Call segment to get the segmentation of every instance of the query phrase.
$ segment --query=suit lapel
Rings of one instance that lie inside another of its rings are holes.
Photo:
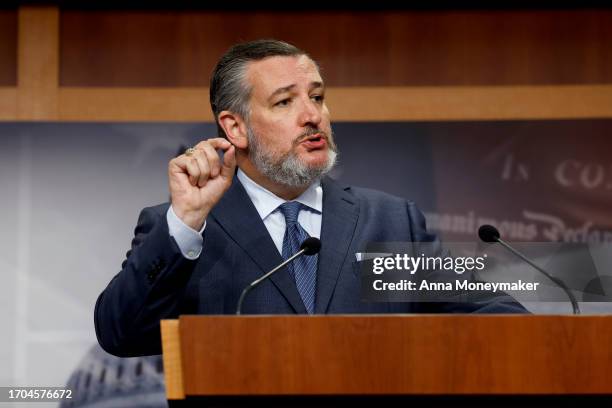
[[[325,177],[322,181],[323,191],[323,208],[321,234],[321,251],[319,255],[315,313],[325,313],[327,309],[334,290],[343,264],[348,254],[349,247],[355,232],[359,213],[359,203],[349,191],[349,187],[343,188],[340,184],[329,178]]]
[[[262,274],[267,272],[282,262],[282,258],[278,251],[257,211],[237,177],[235,176],[231,186],[211,212],[212,216],[231,237],[261,269]],[[286,270],[280,270],[270,278],[275,285],[297,313],[306,313],[305,307],[300,296],[293,278]]]

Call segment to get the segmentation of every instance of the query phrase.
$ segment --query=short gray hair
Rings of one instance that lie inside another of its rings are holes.
[[[219,60],[213,72],[210,83],[210,103],[218,129],[218,136],[226,137],[225,133],[219,124],[218,119],[220,112],[227,110],[237,114],[247,121],[249,116],[249,103],[251,88],[245,79],[248,62],[261,60],[268,57],[277,56],[296,56],[307,55],[304,51],[288,43],[272,39],[263,39],[237,44],[230,48]]]

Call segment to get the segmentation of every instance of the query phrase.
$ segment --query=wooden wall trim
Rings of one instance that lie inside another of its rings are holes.
[[[329,92],[329,104],[332,110],[332,116],[337,120],[377,121],[406,120],[410,121],[429,120],[495,120],[518,119],[603,118],[612,117],[612,85],[555,85],[553,86],[493,86],[455,87],[339,88]]]
[[[57,92],[59,80],[59,11],[57,7],[21,6],[18,12],[18,79],[17,118],[21,120],[57,120]]]
[[[69,88],[59,88],[59,120],[70,121],[152,121],[175,121],[179,122],[202,121],[212,121],[213,117],[210,109],[208,88]]]
[[[17,119],[17,87],[0,87],[0,121],[12,121]]]
[[[410,87],[341,87],[328,89],[328,104],[334,121],[425,121],[448,120],[494,120],[608,118],[612,117],[612,85],[558,85],[552,86]],[[58,121],[175,121],[179,122],[202,121],[212,121],[207,88],[59,88],[59,106]]]

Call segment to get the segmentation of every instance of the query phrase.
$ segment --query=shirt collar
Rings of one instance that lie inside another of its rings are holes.
[[[258,184],[251,179],[239,168],[237,174],[238,178],[244,187],[248,195],[253,203],[261,218],[263,220],[278,208],[279,206],[287,201],[277,196],[268,190]],[[317,179],[299,196],[294,200],[319,213],[322,213],[322,206],[323,190],[319,179]]]

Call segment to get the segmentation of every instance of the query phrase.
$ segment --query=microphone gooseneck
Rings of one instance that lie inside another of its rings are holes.
[[[481,240],[488,243],[498,243],[522,260],[544,275],[562,289],[567,295],[571,303],[574,315],[580,314],[579,306],[573,294],[563,281],[561,279],[554,277],[547,272],[503,240],[502,240],[498,229],[490,225],[483,225],[478,229],[478,234]]]
[[[249,284],[242,292],[239,299],[236,310],[236,315],[241,315],[242,304],[246,296],[251,290],[274,274],[276,272],[297,258],[303,255],[309,256],[317,254],[321,248],[321,243],[319,239],[314,237],[310,237],[305,239],[300,246],[300,250],[296,253],[267,273]]]

